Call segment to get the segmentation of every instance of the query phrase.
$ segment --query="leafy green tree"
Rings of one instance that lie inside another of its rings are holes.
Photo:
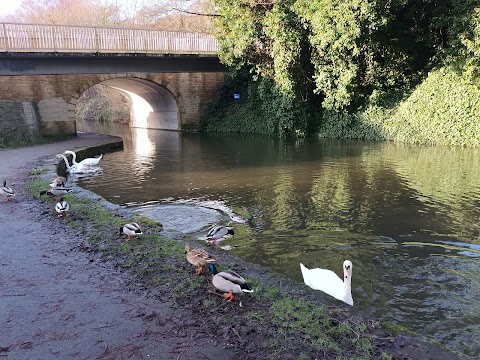
[[[248,67],[253,74],[273,80],[281,92],[308,101],[313,93],[321,94],[324,108],[332,110],[354,110],[378,96],[378,92],[404,91],[419,83],[434,66],[441,64],[448,58],[455,59],[462,55],[471,70],[478,68],[479,29],[478,24],[479,0],[218,0],[214,0],[219,16],[217,22],[221,61],[235,69]]]

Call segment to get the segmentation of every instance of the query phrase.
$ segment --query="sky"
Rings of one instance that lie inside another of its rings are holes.
[[[14,13],[16,11],[20,4],[21,0],[3,0],[1,5],[0,6],[0,16],[6,15],[10,15]]]
[[[20,4],[22,0],[0,0],[0,16],[10,15],[14,14],[16,10],[20,7]],[[157,3],[160,1],[156,0],[137,0],[137,3]],[[128,4],[129,1],[131,2],[131,0],[117,0],[119,4]],[[106,1],[102,0],[98,1],[104,2]]]

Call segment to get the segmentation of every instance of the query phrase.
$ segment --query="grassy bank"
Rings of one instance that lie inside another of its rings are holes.
[[[381,330],[378,322],[367,320],[349,311],[346,306],[335,307],[320,304],[315,296],[301,291],[298,286],[276,278],[230,254],[212,247],[208,249],[219,261],[219,270],[231,267],[243,274],[254,287],[255,293],[236,297],[234,303],[227,303],[219,293],[215,292],[210,282],[210,275],[196,276],[194,267],[186,261],[183,248],[188,239],[174,240],[162,235],[162,225],[145,217],[132,217],[122,209],[106,209],[103,199],[76,194],[63,197],[71,204],[72,217],[59,219],[60,224],[64,223],[82,233],[88,248],[98,253],[118,266],[131,272],[163,301],[171,301],[192,313],[192,321],[213,337],[245,351],[245,358],[268,359],[293,358],[304,359],[320,358],[351,359],[392,358],[394,337]],[[29,173],[30,181],[27,186],[28,191],[43,203],[49,216],[56,217],[54,209],[55,200],[51,197],[39,195],[40,191],[49,188],[46,178],[50,174],[37,169]],[[128,221],[136,221],[141,225],[145,233],[139,240],[127,241],[119,236],[118,228]]]

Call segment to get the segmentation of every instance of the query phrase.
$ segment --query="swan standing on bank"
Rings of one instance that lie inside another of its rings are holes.
[[[86,158],[81,161],[82,162],[77,163],[76,158],[76,153],[73,151],[67,150],[63,153],[66,154],[71,154],[73,158],[72,159],[72,165],[82,167],[88,167],[97,166],[104,155],[102,154],[97,158]]]
[[[306,268],[301,262],[300,264],[301,270],[305,284],[313,289],[322,291],[352,306],[353,306],[353,300],[351,292],[352,262],[346,259],[343,264],[344,280],[343,282],[333,271],[319,268],[311,269]]]

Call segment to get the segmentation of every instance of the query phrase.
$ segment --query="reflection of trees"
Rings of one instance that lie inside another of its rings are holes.
[[[353,157],[349,156],[337,160],[333,158],[321,163],[320,168],[312,173],[312,187],[309,193],[310,200],[315,212],[309,214],[309,220],[313,222],[326,222],[333,226],[360,232],[371,232],[378,235],[398,235],[424,229],[425,218],[430,217],[429,224],[438,231],[444,220],[434,215],[434,210],[422,202],[416,190],[408,186],[405,180],[399,176],[391,165],[385,161],[383,152],[376,147],[370,151],[368,148],[357,147],[361,152]]]
[[[271,224],[272,228],[279,230],[292,227],[292,222],[295,217],[293,215],[293,211],[296,206],[292,203],[295,197],[294,194],[295,190],[294,185],[294,178],[292,172],[287,170],[280,170],[274,180],[273,178],[272,200],[272,204],[270,212]]]
[[[338,220],[339,215],[343,214],[347,214],[351,205],[351,194],[349,190],[348,181],[349,183],[347,168],[338,166],[323,166],[319,169],[314,171],[312,175],[312,187],[310,193],[310,198],[315,210],[310,219],[315,222],[321,221],[334,222]]]
[[[478,240],[479,231],[478,220],[480,213],[478,205],[478,195],[480,191],[480,165],[478,161],[479,149],[454,149],[442,147],[416,147],[398,144],[385,146],[384,156],[390,158],[395,165],[395,169],[405,180],[409,186],[417,190],[422,196],[423,201],[435,204],[436,211],[444,215],[452,225],[451,232],[455,232],[457,237],[464,237],[466,241]]]

